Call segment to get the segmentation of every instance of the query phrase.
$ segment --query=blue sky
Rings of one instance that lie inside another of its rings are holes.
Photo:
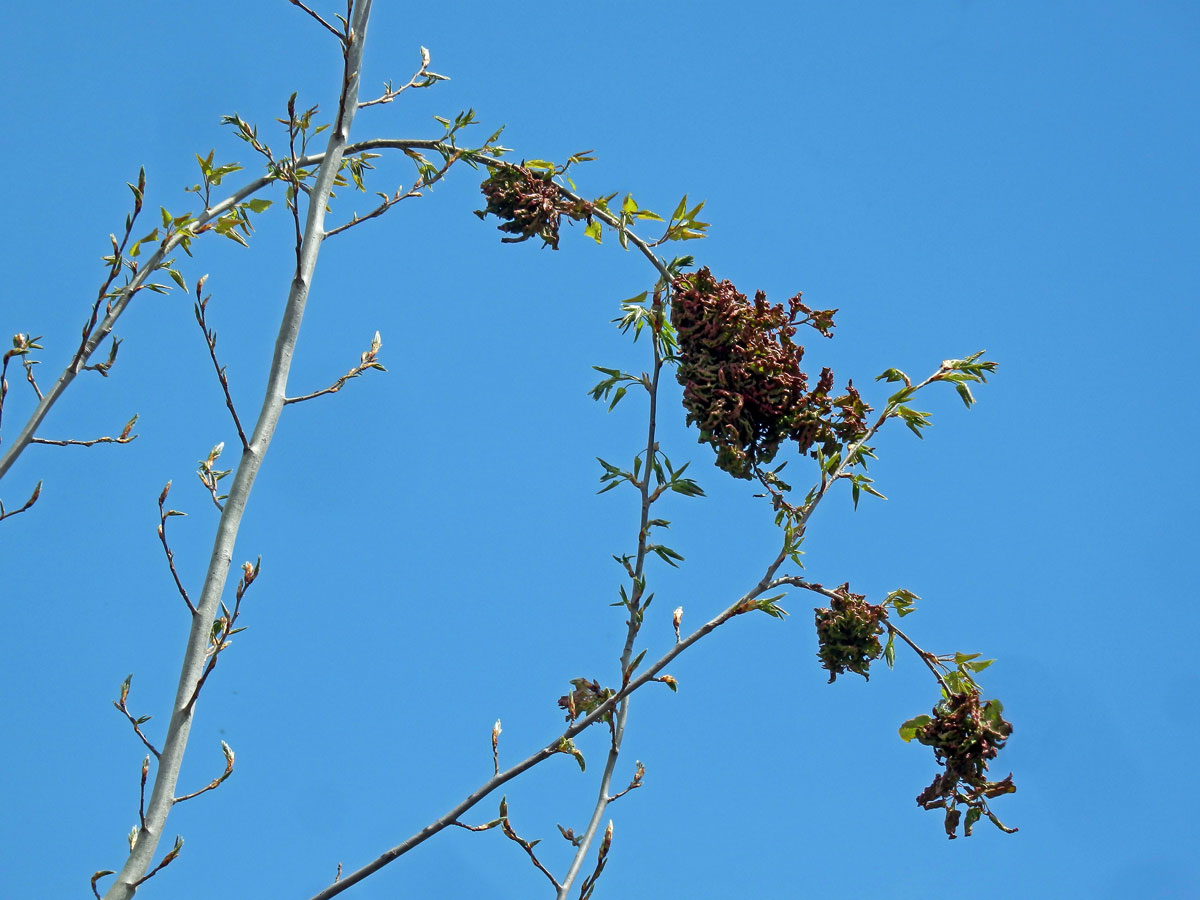
[[[877,405],[888,393],[870,379],[890,365],[917,375],[982,348],[1002,366],[969,413],[948,388],[924,396],[935,423],[922,442],[895,424],[880,437],[873,473],[888,502],[830,497],[809,529],[807,574],[877,597],[903,586],[924,598],[905,629],[928,648],[997,657],[982,679],[1016,727],[993,772],[1013,771],[1019,792],[994,804],[1017,836],[980,826],[972,840],[946,841],[939,817],[912,802],[936,771],[929,749],[900,742],[895,728],[936,701],[935,686],[911,654],[866,682],[847,676],[828,686],[816,660],[810,598],[791,597],[787,622],[740,616],[670,667],[681,688],[635,696],[620,774],[645,761],[645,787],[614,804],[615,842],[597,897],[916,896],[954,886],[975,896],[1190,897],[1200,890],[1190,814],[1198,789],[1188,755],[1197,738],[1191,564],[1197,489],[1185,466],[1199,433],[1191,395],[1197,338],[1198,9],[1188,3],[610,3],[539,11],[461,2],[448,11],[379,1],[368,38],[365,87],[408,78],[423,44],[449,82],[359,115],[353,136],[436,137],[432,116],[471,107],[521,156],[557,159],[593,147],[598,159],[577,173],[585,195],[630,190],[643,206],[667,213],[683,193],[704,200],[712,237],[685,248],[741,289],[841,309],[835,341],[810,341],[810,361],[853,379]],[[293,374],[293,394],[322,387],[350,367],[378,328],[389,374],[370,373],[335,396],[288,409],[254,490],[235,559],[264,557],[238,640],[206,688],[181,784],[200,786],[221,770],[220,739],[238,751],[236,775],[218,791],[175,809],[167,827],[187,840],[182,857],[143,890],[149,896],[303,898],[421,828],[490,775],[490,725],[502,718],[501,762],[523,758],[562,727],[555,701],[577,675],[613,682],[623,633],[612,554],[634,546],[633,494],[596,494],[599,457],[632,456],[644,413],[628,400],[612,414],[586,397],[597,365],[644,367],[644,356],[606,323],[653,275],[641,259],[568,230],[560,252],[500,244],[469,169],[324,248]],[[0,526],[5,610],[1,859],[12,896],[80,896],[93,870],[119,867],[136,808],[141,748],[110,702],[132,670],[131,707],[165,722],[187,624],[154,535],[157,492],[174,478],[172,540],[183,578],[199,586],[216,514],[192,472],[212,444],[236,442],[186,297],[140,296],[117,330],[126,342],[110,379],[80,378],[44,425],[47,438],[112,434],[136,411],[140,438],[126,447],[31,448],[0,486],[9,507],[44,479],[39,505]],[[332,40],[282,0],[167,5],[136,1],[8,9],[0,97],[8,116],[3,329],[44,335],[43,383],[67,361],[140,164],[148,170],[150,207],[188,210],[197,152],[254,163],[218,120],[235,111],[268,132],[291,92],[331,110],[340,64]],[[665,511],[684,567],[650,569],[657,600],[643,633],[652,658],[670,646],[673,607],[695,626],[754,583],[778,545],[766,509],[686,431],[675,385],[667,385],[661,442],[675,461],[689,459],[709,498],[673,501]],[[262,218],[250,249],[204,241],[181,267],[189,282],[209,272],[210,317],[244,417],[255,411],[290,273],[289,221],[278,204]],[[521,852],[501,835],[444,833],[345,895],[528,898],[547,887]],[[560,873],[568,858],[554,823],[579,828],[589,811],[605,739],[583,738],[589,774],[558,758],[506,786],[513,822]],[[10,438],[29,404],[18,369],[0,438]],[[374,188],[393,190],[407,170],[381,163]],[[334,216],[371,204],[345,194]],[[468,818],[491,819],[498,796]]]

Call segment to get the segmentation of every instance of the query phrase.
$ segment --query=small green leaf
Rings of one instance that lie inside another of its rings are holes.
[[[933,721],[929,715],[919,715],[904,722],[899,729],[899,734],[902,740],[909,743],[914,738],[919,730]]]
[[[597,244],[602,243],[602,227],[601,222],[597,219],[595,219],[587,225],[584,230],[585,235],[594,239]]]

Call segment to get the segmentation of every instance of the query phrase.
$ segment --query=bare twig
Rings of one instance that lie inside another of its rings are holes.
[[[94,895],[99,900],[100,900],[100,895],[97,887],[97,883],[100,878],[116,873],[112,870],[102,870],[94,873],[90,880],[90,885]]]
[[[196,609],[190,598],[186,589],[182,583],[173,561],[173,552],[170,548],[165,536],[165,523],[169,517],[187,515],[177,510],[165,510],[164,505],[172,483],[168,481],[164,487],[158,499],[158,505],[160,513],[160,524],[157,531],[167,559],[171,573],[179,593],[192,614],[196,614]]]
[[[178,857],[183,845],[183,839],[177,836],[173,847],[163,858],[157,866],[135,882],[132,887],[135,889],[147,881],[172,862]]]
[[[358,377],[366,371],[373,369],[387,372],[383,365],[377,362],[377,357],[381,344],[381,338],[378,330],[373,338],[369,349],[360,355],[360,363],[336,380],[330,387],[297,397],[284,399],[284,404],[291,404],[306,401],[324,395],[339,392],[348,380]]]
[[[498,774],[499,770],[498,757],[498,740],[502,730],[501,725],[501,720],[497,719],[495,724],[492,729],[491,738],[492,749],[494,765],[494,774]]]
[[[323,27],[335,36],[338,40],[344,44],[346,39],[344,35],[332,26],[322,17],[317,13],[299,0],[288,0],[292,5],[297,7],[306,13],[318,22]]]
[[[121,432],[117,437],[105,436],[96,439],[84,440],[67,439],[63,440],[38,438],[31,438],[29,443],[58,446],[76,446],[89,447],[104,443],[126,444],[136,439],[138,435],[130,433],[139,416],[134,415],[126,424]]]
[[[502,798],[500,805],[500,825],[505,836],[522,847],[535,867],[547,877],[556,890],[561,889],[558,881],[548,869],[541,863],[533,849],[539,841],[530,842],[523,839],[516,833],[511,824],[508,814],[506,799]]]
[[[140,725],[150,720],[151,716],[134,717],[127,708],[127,700],[130,690],[132,678],[132,673],[123,682],[120,691],[119,699],[113,702],[114,707],[124,714],[131,724],[136,734],[145,746],[157,759],[161,758],[160,752],[149,740],[141,730]]]
[[[149,758],[148,754],[144,759],[141,767],[140,778],[139,819],[140,824],[144,827],[145,823],[145,791],[149,769]]]
[[[421,64],[418,70],[410,79],[408,83],[398,88],[394,88],[390,81],[384,85],[384,94],[373,100],[358,103],[359,109],[379,104],[390,103],[404,91],[411,88],[417,89],[430,87],[440,81],[449,81],[448,77],[429,71],[430,57],[429,51],[425,47],[420,46]]]
[[[244,451],[249,448],[249,444],[233,401],[230,390],[225,367],[221,366],[217,358],[216,352],[217,332],[208,328],[206,317],[206,308],[211,296],[201,298],[202,288],[208,276],[206,275],[198,280],[195,287],[196,301],[194,308],[195,317],[203,333],[208,351],[224,395],[227,407],[231,415]]]
[[[219,656],[230,644],[232,636],[244,630],[235,626],[240,615],[240,606],[246,591],[258,576],[261,568],[261,556],[253,566],[248,562],[243,563],[241,577],[235,593],[235,605],[231,612],[224,603],[220,604],[222,614],[212,625],[210,641],[207,653],[207,662],[203,671],[187,704],[189,708],[194,705],[205,683],[215,668]]]
[[[591,874],[585,878],[581,885],[580,900],[589,900],[593,894],[595,885],[606,864],[608,853],[611,847],[613,832],[613,823],[610,819],[598,851],[596,866]]]
[[[608,797],[607,803],[611,803],[630,792],[642,786],[642,779],[645,773],[645,768],[642,762],[638,761],[636,765],[635,773],[628,786],[616,794]]]
[[[226,765],[224,772],[204,787],[189,794],[175,798],[174,802],[179,803],[193,798],[216,788],[231,776],[234,770],[235,754],[225,741],[221,741],[222,750],[225,757]]]
[[[936,664],[936,655],[922,649],[910,638],[888,620],[884,619],[883,623],[889,632],[900,638],[919,656],[938,681],[946,696],[950,696],[952,692]]]
[[[19,508],[15,510],[6,511],[3,502],[0,500],[0,521],[24,512],[31,508],[37,501],[40,496],[43,481],[39,481],[35,487],[29,499]]]
[[[41,363],[37,360],[31,360],[27,357],[23,357],[21,361],[25,369],[27,381],[31,386],[40,401],[44,398],[33,374],[33,366]],[[114,338],[114,357],[116,343]]]

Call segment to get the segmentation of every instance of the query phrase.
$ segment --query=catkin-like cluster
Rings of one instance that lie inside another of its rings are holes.
[[[829,337],[835,310],[812,310],[796,295],[783,304],[769,304],[760,290],[752,303],[727,280],[718,282],[706,267],[676,279],[670,318],[677,332],[679,348],[678,380],[683,387],[687,422],[699,426],[700,442],[710,444],[717,452],[717,466],[739,478],[752,478],[757,468],[773,460],[784,440],[795,441],[803,453],[817,446],[829,453],[866,433],[865,415],[870,410],[850,383],[841,397],[829,397],[835,383],[832,371],[825,367],[811,391],[806,373],[799,368],[805,349],[793,340],[799,325],[807,324]]]
[[[1013,731],[1013,726],[1001,716],[1002,708],[997,700],[981,701],[977,690],[949,695],[934,708],[932,720],[917,730],[915,736],[920,743],[933,748],[936,758],[945,768],[917,798],[918,803],[927,809],[938,808],[958,794],[960,781],[968,787],[968,795],[991,797],[1015,790],[1009,777],[1000,782],[989,782],[987,778],[988,762],[996,757]]]
[[[512,166],[495,169],[481,185],[481,190],[487,199],[486,209],[475,212],[481,219],[491,213],[504,221],[498,226],[499,230],[516,236],[501,239],[506,243],[522,242],[536,235],[553,249],[558,250],[560,219],[564,215],[573,220],[590,220],[592,205],[585,201],[574,201],[563,197],[550,172],[536,173],[524,167]]]
[[[882,654],[879,636],[883,631],[882,620],[887,616],[883,606],[866,603],[864,596],[850,593],[846,584],[842,586],[828,608],[817,608],[815,613],[818,642],[818,655],[824,668],[830,672],[830,683],[834,682],[838,674],[850,671],[869,679],[869,665]]]

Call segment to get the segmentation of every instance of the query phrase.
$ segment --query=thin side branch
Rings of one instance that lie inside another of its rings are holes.
[[[299,0],[288,0],[293,6],[297,7],[306,13],[319,23],[323,27],[335,36],[340,42],[344,44],[346,39],[344,35],[336,29],[317,13]]]
[[[0,521],[24,512],[31,508],[39,499],[42,487],[42,481],[39,481],[35,487],[29,499],[19,509],[6,511],[3,502],[0,500]]]
[[[419,68],[408,83],[395,89],[390,81],[385,84],[384,94],[373,100],[358,103],[359,109],[379,104],[391,103],[405,90],[431,87],[439,81],[446,81],[451,80],[446,76],[440,75],[429,70],[430,56],[428,49],[421,45],[420,50],[422,62]]]
[[[226,764],[224,772],[204,787],[191,793],[175,798],[175,804],[191,799],[211,790],[215,789],[232,775],[234,768],[235,754],[226,742],[221,741],[222,750],[225,756]]]
[[[124,714],[132,726],[136,734],[145,746],[157,759],[161,759],[161,753],[149,740],[142,731],[140,725],[150,720],[151,716],[134,717],[127,708],[127,700],[130,690],[132,678],[131,673],[122,684],[120,691],[119,699],[113,702],[114,707]]]
[[[377,356],[381,346],[380,332],[376,332],[369,349],[360,355],[360,363],[348,372],[337,379],[331,386],[302,396],[284,399],[284,405],[293,404],[313,399],[317,397],[338,392],[348,380],[355,378],[372,369],[387,371],[383,365],[377,362]]]
[[[166,522],[169,517],[187,514],[176,510],[166,510],[164,505],[172,483],[168,481],[164,487],[158,499],[158,505],[160,513],[160,524],[157,531],[167,559],[170,571],[178,591],[191,613],[195,616],[196,608],[189,596],[187,591],[182,582],[173,561],[173,552],[170,548],[165,536],[165,530]]]
[[[195,316],[204,336],[208,351],[224,395],[225,400],[244,450],[248,449],[249,443],[232,399],[225,367],[221,366],[217,358],[216,351],[217,333],[208,327],[206,317],[206,307],[212,296],[201,298],[202,288],[208,276],[206,275],[198,280],[195,288],[196,302],[194,309]]]
[[[89,447],[104,443],[126,444],[136,439],[139,435],[130,433],[139,416],[135,415],[126,424],[121,432],[117,437],[107,436],[89,440],[82,440],[68,439],[62,440],[31,437],[30,443],[57,446],[76,446]]]

